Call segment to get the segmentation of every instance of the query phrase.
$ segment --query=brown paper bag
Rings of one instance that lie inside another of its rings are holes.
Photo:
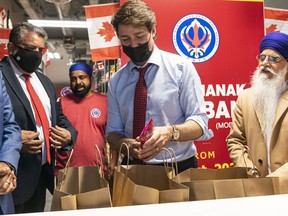
[[[146,204],[164,203],[185,201],[189,201],[189,188],[170,179],[168,177],[164,167],[163,166],[143,165],[129,165],[128,169],[126,169],[122,166],[114,172],[114,176],[113,193],[112,198],[113,206],[124,206]]]
[[[104,207],[111,207],[112,203],[110,193],[108,182],[99,174],[99,167],[95,166],[83,166],[81,167],[68,167],[65,174],[64,170],[60,170],[60,177],[58,186],[54,190],[51,206],[51,211],[64,210],[69,210],[82,209]]]
[[[52,195],[51,211],[68,210],[85,209],[90,208],[107,207],[111,207],[112,203],[110,191],[108,183],[104,177],[103,169],[100,165],[98,166],[89,166],[73,167],[69,167],[69,163],[71,158],[73,154],[73,149],[69,158],[65,168],[59,171],[57,187],[54,190],[53,197]],[[95,144],[95,150],[96,154],[101,155],[99,149]]]
[[[149,204],[164,203],[185,201],[189,201],[189,188],[177,182],[172,180],[168,177],[168,173],[174,169],[167,166],[145,165],[130,165],[120,166],[119,163],[115,170],[114,175],[113,189],[112,200],[113,206],[125,206],[134,205]],[[129,156],[129,150],[128,146],[123,142],[120,148],[120,152],[123,145],[126,146],[128,154]],[[119,153],[118,160],[119,162],[120,155]]]
[[[247,169],[244,167],[231,167],[233,168],[215,169],[200,169],[192,168],[180,173],[173,178],[176,179],[181,183],[185,185],[190,188],[189,198],[191,201],[198,200],[220,199],[225,198],[246,197],[253,196],[257,196],[279,194],[279,178],[251,178],[247,173]]]

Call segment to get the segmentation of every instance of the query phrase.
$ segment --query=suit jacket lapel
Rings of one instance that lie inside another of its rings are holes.
[[[287,110],[288,106],[288,89],[284,91],[280,97],[279,100],[276,110],[274,123],[273,124],[273,129],[274,127],[277,123],[283,114]]]
[[[276,143],[276,139],[277,141],[279,129],[276,127],[282,116],[287,112],[288,104],[288,89],[284,91],[280,97],[279,100],[276,110],[275,117],[272,128],[271,140],[270,145],[270,149],[274,149],[273,148]]]
[[[3,71],[3,75],[5,76],[7,80],[7,84],[5,85],[10,85],[11,89],[21,102],[24,106],[28,113],[31,119],[32,119],[35,121],[30,103],[18,80],[8,60],[6,59],[4,59],[6,64],[10,65],[9,67],[5,67],[9,69],[5,71]]]
[[[273,131],[275,126],[283,114],[287,111],[288,105],[288,89],[282,93],[282,94],[279,99],[278,104],[276,109],[274,121],[272,127],[273,128],[272,131]],[[254,108],[255,116],[256,114],[257,118],[260,125],[262,129],[263,127],[263,123],[259,120],[261,119],[260,117],[261,113],[257,113]],[[254,100],[253,98],[252,102]]]

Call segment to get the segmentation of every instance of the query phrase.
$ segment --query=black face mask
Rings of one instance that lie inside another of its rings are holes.
[[[18,51],[12,56],[15,61],[22,70],[28,73],[32,73],[38,68],[41,63],[42,59],[42,53],[37,51],[29,50],[15,45],[18,49]]]
[[[148,60],[152,53],[153,52],[149,50],[149,46],[148,45],[149,41],[136,47],[134,47],[126,46],[122,45],[124,53],[134,62],[144,62]]]

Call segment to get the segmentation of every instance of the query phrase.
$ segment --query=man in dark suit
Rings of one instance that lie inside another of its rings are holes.
[[[21,143],[21,131],[15,120],[13,110],[10,99],[7,92],[4,82],[2,78],[2,74],[0,71],[0,135],[0,215],[5,214],[10,214],[14,213],[14,208],[12,196],[11,192],[16,189],[16,178],[15,173],[17,169],[20,155]]]
[[[22,146],[17,175],[17,187],[13,194],[16,213],[42,212],[45,209],[46,188],[53,194],[54,184],[54,177],[53,172],[55,160],[55,149],[70,150],[73,146],[77,137],[77,132],[63,113],[60,103],[57,100],[57,94],[53,84],[48,77],[37,71],[42,59],[42,52],[46,46],[47,35],[45,31],[41,28],[28,23],[22,23],[15,26],[11,31],[9,39],[8,48],[9,56],[3,59],[0,63],[0,69],[3,74],[9,96],[10,96],[14,111],[16,120],[21,129],[22,139]],[[39,114],[39,110],[35,101],[35,96],[32,95],[27,84],[28,79],[41,102],[43,112]],[[49,127],[47,132],[46,128],[47,124],[41,124],[45,117]],[[51,158],[45,158],[50,154]]]

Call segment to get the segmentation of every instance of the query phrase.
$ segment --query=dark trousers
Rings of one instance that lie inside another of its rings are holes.
[[[191,157],[185,160],[177,162],[178,173],[182,172],[187,169],[192,168],[198,168],[198,165],[197,158],[194,156]],[[136,160],[136,162],[131,160],[130,159],[128,164],[144,164],[143,162],[141,163],[139,163],[139,160]],[[127,156],[126,158],[125,156],[122,162],[122,165],[127,165]],[[155,165],[164,166],[164,163],[159,163],[161,164],[149,164],[151,165]],[[172,164],[170,163],[168,163],[168,166],[172,167]]]
[[[44,212],[46,200],[46,193],[47,183],[46,185],[47,176],[45,172],[47,172],[46,168],[46,164],[42,166],[41,174],[38,186],[31,198],[25,202],[17,205],[15,205],[15,212],[16,214],[21,213],[27,213],[40,212]]]

